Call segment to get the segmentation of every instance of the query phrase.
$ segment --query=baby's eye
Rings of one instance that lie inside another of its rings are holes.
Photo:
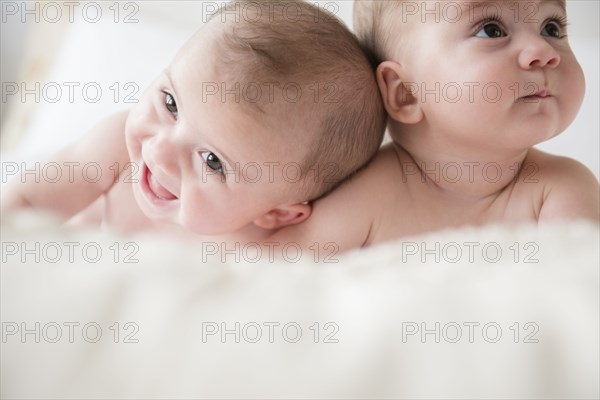
[[[164,92],[165,96],[164,100],[166,109],[176,118],[178,114],[177,106],[175,101],[171,94],[167,92]]]
[[[476,32],[475,36],[482,38],[497,38],[506,36],[506,34],[501,26],[496,22],[487,22]]]
[[[548,36],[556,38],[562,38],[564,35],[563,30],[564,32],[565,24],[560,21],[552,20],[547,23],[543,28],[541,32],[542,37],[543,36]]]
[[[217,156],[213,153],[209,151],[201,151],[200,154],[208,166],[209,168],[222,174],[223,174],[223,168],[221,162]]]

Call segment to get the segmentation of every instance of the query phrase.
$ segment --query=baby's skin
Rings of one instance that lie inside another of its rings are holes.
[[[584,80],[582,71],[568,43],[565,24],[566,14],[564,1],[501,2],[481,1],[473,8],[473,2],[454,2],[464,9],[460,21],[437,20],[431,14],[423,22],[418,12],[397,30],[398,37],[391,38],[392,48],[389,58],[377,67],[377,79],[389,117],[388,129],[393,141],[381,149],[371,164],[330,195],[314,203],[311,217],[304,224],[284,228],[268,239],[274,242],[294,242],[308,248],[316,243],[334,243],[340,251],[371,245],[404,236],[469,225],[534,222],[540,224],[556,220],[599,219],[599,188],[597,179],[585,166],[574,160],[545,153],[532,147],[562,132],[573,121],[583,100]],[[525,7],[534,3],[538,11],[535,19],[526,20],[527,10],[522,10],[520,19],[513,18],[515,4]],[[504,17],[487,17],[482,13],[491,2],[503,12]],[[441,92],[442,88],[457,88],[462,88],[462,95],[457,97],[457,91]],[[392,20],[401,21],[404,16],[396,15]]]

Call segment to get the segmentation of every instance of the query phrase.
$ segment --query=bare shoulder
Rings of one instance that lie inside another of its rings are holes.
[[[63,148],[46,160],[62,168],[57,178],[51,181],[45,180],[18,180],[11,183],[2,198],[2,212],[17,208],[28,207],[48,210],[68,218],[85,208],[111,187],[120,173],[120,166],[128,161],[128,154],[125,142],[125,127],[128,111],[124,111],[112,115],[104,119],[79,139]]]
[[[72,153],[84,155],[100,161],[112,161],[115,159],[122,159],[126,157],[127,153],[125,142],[125,131],[126,121],[130,111],[122,111],[110,115],[102,120],[95,126],[84,136],[70,147],[65,148]]]
[[[369,164],[329,194],[313,203],[311,216],[303,223],[287,227],[279,231],[269,239],[281,242],[294,242],[303,247],[314,246],[315,243],[333,243],[341,251],[361,246],[366,242],[373,223],[381,210],[385,197],[384,193],[390,184],[390,173],[391,163],[397,163],[395,155],[391,149],[383,147]]]
[[[84,173],[75,176],[73,188],[78,191],[80,185],[94,193],[100,193],[109,189],[113,184],[121,171],[122,167],[129,160],[125,139],[125,131],[126,121],[130,111],[121,111],[105,117],[78,140],[58,152],[53,158],[72,161],[79,165],[87,166],[94,165],[94,170],[98,172],[98,177],[91,177]]]
[[[370,163],[354,175],[348,178],[339,188],[323,199],[323,203],[328,202],[347,200],[347,196],[355,196],[353,201],[349,203],[355,204],[358,200],[359,203],[364,201],[374,205],[378,203],[382,198],[381,194],[391,189],[394,183],[398,181],[399,177],[396,172],[400,172],[398,157],[392,145],[388,145],[381,148]]]
[[[539,220],[562,219],[581,219],[579,218],[598,220],[600,216],[600,188],[597,178],[586,166],[576,160],[566,157],[548,154],[536,149],[532,149],[525,160],[534,165],[543,187],[543,204],[539,216]]]

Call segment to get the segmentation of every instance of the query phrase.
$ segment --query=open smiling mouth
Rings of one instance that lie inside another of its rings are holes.
[[[152,173],[146,164],[144,162],[143,167],[142,176],[142,185],[145,191],[149,196],[162,201],[171,201],[179,199],[174,194],[161,185]]]

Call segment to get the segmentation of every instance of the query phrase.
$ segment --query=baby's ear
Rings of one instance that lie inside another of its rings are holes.
[[[378,67],[376,71],[377,82],[383,99],[386,110],[393,119],[399,122],[407,124],[414,124],[420,122],[423,118],[423,112],[416,96],[412,92],[411,87],[414,83],[406,81],[405,72],[400,64],[392,61],[384,61]]]
[[[261,228],[270,230],[282,228],[286,226],[297,224],[306,220],[310,215],[312,211],[312,206],[308,203],[299,203],[292,205],[279,207],[271,210],[254,220],[254,224]]]

